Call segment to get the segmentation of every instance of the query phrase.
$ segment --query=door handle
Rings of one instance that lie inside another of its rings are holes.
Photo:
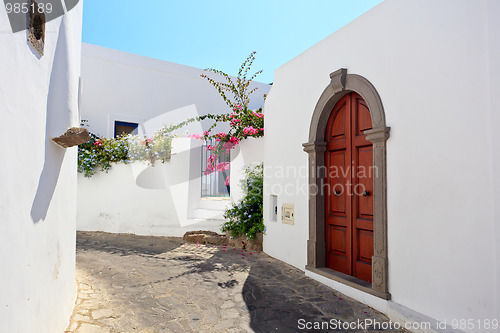
[[[340,196],[341,193],[336,190],[334,190],[333,193],[335,196]]]
[[[370,193],[369,192],[365,190],[366,191],[363,191],[362,195],[365,197],[369,196]]]

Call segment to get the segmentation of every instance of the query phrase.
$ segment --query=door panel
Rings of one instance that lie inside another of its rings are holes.
[[[344,105],[340,105],[340,107],[337,115],[334,121],[332,130],[331,135],[331,139],[336,139],[345,138],[346,134],[347,128],[345,121],[345,103]]]
[[[371,121],[371,117],[369,111],[369,110],[366,104],[363,100],[359,98],[355,98],[355,100],[356,106],[355,104],[357,114],[356,117],[357,122],[356,131],[356,135],[364,135],[363,132],[369,129],[371,129],[372,126]]]
[[[332,226],[332,247],[333,245],[332,251],[338,253],[336,254],[346,255],[347,250],[346,249],[346,227],[338,226]]]
[[[330,165],[333,167],[329,169],[330,182],[328,183],[330,188],[330,192],[336,191],[340,194],[331,196],[330,205],[331,209],[329,214],[335,215],[339,215],[346,216],[346,194],[343,190],[346,183],[345,173],[341,171],[346,167],[346,150],[339,150],[341,151],[330,152]]]
[[[358,206],[356,217],[361,217],[371,219],[373,218],[373,181],[372,177],[373,169],[373,154],[371,145],[357,148],[358,165],[357,166],[355,184],[355,200],[357,200]],[[366,192],[366,196],[362,195],[365,190]]]
[[[340,99],[333,109],[327,124],[327,149],[325,153],[325,163],[327,168],[325,202],[326,215],[325,220],[326,260],[327,267],[371,282],[371,259],[373,255],[373,159],[372,144],[366,140],[364,132],[372,127],[369,110],[364,100],[357,93],[349,93]]]
[[[351,216],[351,202],[348,196],[345,192],[345,187],[347,183],[347,176],[344,170],[349,167],[351,158],[351,150],[349,145],[350,139],[350,129],[351,115],[349,99],[344,96],[336,105],[333,111],[336,117],[330,117],[327,126],[327,136],[328,140],[325,161],[327,169],[325,195],[326,199],[326,238],[327,266],[335,270],[348,274],[352,274],[352,243],[351,238],[352,233]],[[334,193],[335,189],[338,193]]]
[[[357,236],[356,245],[353,266],[353,274],[354,276],[364,280],[370,282],[372,281],[371,272],[371,259],[373,255],[373,231],[369,230],[357,229],[356,232],[356,238]]]
[[[329,228],[331,237],[328,242],[331,247],[328,251],[327,263],[328,267],[340,272],[347,274],[351,274],[351,264],[350,266],[351,251],[350,247],[352,243],[347,241],[349,240],[348,233],[349,235],[347,226],[336,225],[330,224]]]

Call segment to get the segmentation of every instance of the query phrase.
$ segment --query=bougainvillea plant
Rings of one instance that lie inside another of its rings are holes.
[[[213,172],[223,172],[229,169],[229,162],[219,162],[219,156],[226,154],[243,140],[249,137],[260,137],[264,135],[264,115],[262,109],[254,110],[249,110],[250,95],[256,91],[257,87],[250,89],[250,85],[253,79],[263,71],[258,71],[248,78],[251,67],[255,59],[255,50],[247,58],[240,67],[235,80],[222,71],[210,68],[203,71],[217,75],[222,78],[222,83],[204,74],[200,75],[209,81],[217,90],[227,105],[231,108],[232,112],[214,115],[208,114],[188,119],[176,125],[168,125],[159,130],[150,138],[140,138],[136,136],[129,136],[117,138],[101,138],[95,134],[91,134],[91,139],[86,143],[79,146],[78,170],[88,178],[95,174],[96,170],[107,171],[111,168],[111,163],[136,161],[140,160],[147,161],[154,165],[157,160],[164,162],[170,159],[172,132],[194,121],[212,120],[213,124],[203,134],[193,134],[188,137],[209,141],[215,140],[216,144],[206,146],[211,153],[208,158],[205,174],[209,174]],[[229,131],[225,132],[212,133],[218,124],[223,122],[229,124]],[[229,185],[229,178],[226,178],[226,185]]]
[[[222,71],[210,68],[203,71],[217,75],[223,79],[222,83],[204,73],[200,76],[207,79],[210,84],[215,87],[225,102],[232,110],[233,112],[215,115],[208,114],[189,119],[183,122],[182,126],[194,121],[212,120],[213,124],[202,134],[193,134],[188,137],[207,141],[215,140],[216,144],[207,146],[207,150],[211,151],[207,165],[207,172],[219,171],[217,162],[218,158],[221,154],[229,154],[229,151],[239,144],[241,140],[251,137],[260,137],[264,135],[264,116],[262,108],[255,110],[251,110],[247,107],[250,101],[250,95],[256,91],[257,87],[250,89],[250,85],[254,78],[262,72],[262,70],[257,71],[249,79],[248,76],[255,58],[255,50],[247,58],[240,67],[237,76],[235,80]],[[221,121],[222,122],[229,124],[229,131],[225,132],[211,133]],[[226,185],[228,185],[228,179],[226,179]]]
[[[127,163],[135,161],[145,161],[152,165],[159,161],[164,163],[170,160],[171,154],[171,141],[173,137],[170,133],[178,127],[167,125],[155,132],[151,138],[142,138],[136,135],[128,135],[115,138],[102,138],[95,134],[90,133],[90,141],[78,146],[78,171],[86,177],[91,177],[98,171],[102,171],[106,172],[112,167],[112,163]],[[81,125],[84,126],[86,121],[84,120]]]

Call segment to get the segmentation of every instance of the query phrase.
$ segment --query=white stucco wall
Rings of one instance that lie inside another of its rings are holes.
[[[90,178],[84,178],[82,174],[78,174],[78,215],[77,224],[78,230],[101,231],[120,233],[130,233],[142,235],[181,236],[187,231],[194,230],[208,230],[220,232],[220,217],[215,209],[223,209],[228,201],[212,201],[208,203],[201,199],[201,161],[200,157],[201,149],[201,141],[187,138],[174,138],[172,144],[172,159],[165,164],[157,163],[153,166],[140,162],[136,162],[132,164],[114,164],[111,170],[107,173],[100,172]],[[210,211],[203,210],[200,217],[195,215],[197,209],[212,209],[214,214],[210,217]]]
[[[183,138],[176,138],[173,145],[174,154],[170,163],[147,168],[138,163],[131,165],[115,165],[108,174],[98,174],[87,180],[79,174],[78,183],[78,213],[77,230],[98,230],[112,232],[124,232],[147,235],[182,236],[186,231],[199,229],[220,231],[223,210],[230,201],[201,199],[201,152],[200,141]],[[82,119],[89,120],[89,130],[102,136],[113,137],[114,120],[139,123],[139,135],[150,135],[165,124],[175,124],[197,115],[225,113],[231,111],[216,90],[207,80],[200,77],[204,70],[83,43],[82,60],[82,86],[81,97]],[[259,88],[251,97],[249,109],[257,109],[265,104],[263,96],[269,92],[271,85],[255,82],[249,88]],[[181,129],[177,133],[201,133],[213,123],[208,121],[203,123],[195,122]],[[236,173],[231,185],[239,183],[238,172],[242,158],[238,158],[239,148],[230,153],[236,158]],[[227,126],[219,126],[213,131],[228,130]]]
[[[498,149],[498,143],[500,143],[500,132],[497,130],[500,125],[500,104],[495,100],[500,93],[500,21],[497,19],[500,14],[500,2],[493,0],[488,0],[488,16],[489,52],[490,89],[489,94],[491,110],[491,127],[493,143],[492,147],[493,157],[493,174],[494,180],[493,184],[494,194],[494,219],[496,247],[496,290],[497,318],[500,318],[500,265],[498,264],[500,261],[500,149]]]
[[[253,167],[264,162],[264,156],[263,137],[259,138],[248,138],[240,142],[231,152],[232,156],[231,165],[231,176],[230,180],[231,190],[230,197],[231,195],[231,201],[236,203],[243,198],[245,194],[241,186],[241,182],[246,178],[245,169],[249,167]]]
[[[75,271],[76,174],[76,148],[64,149],[51,142],[50,138],[61,135],[66,129],[79,123],[77,105],[80,53],[82,2],[68,13],[46,24],[45,55],[39,59],[31,50],[26,41],[26,31],[12,34],[4,6],[0,6],[0,120],[3,126],[0,136],[0,150],[2,154],[0,165],[0,254],[0,332],[23,333],[41,332],[46,333],[63,332],[69,320],[76,296]]]
[[[82,119],[88,120],[91,131],[102,136],[113,137],[114,120],[140,123],[139,131],[146,131],[148,136],[163,124],[175,124],[192,117],[209,113],[218,114],[230,111],[216,90],[200,74],[204,73],[202,69],[187,66],[114,50],[84,43],[82,47]],[[264,105],[263,95],[268,93],[271,86],[263,83],[253,82],[250,88],[258,87],[257,91],[251,95],[250,109],[256,109]],[[207,129],[212,123],[207,121],[202,124],[193,123],[178,132],[201,133],[202,129]]]
[[[329,82],[329,73],[341,68],[347,68],[349,73],[362,75],[374,85],[382,99],[391,136],[387,143],[389,285],[392,301],[384,302],[342,285],[343,291],[388,313],[399,305],[448,324],[453,319],[498,319],[498,266],[499,242],[498,221],[498,187],[499,154],[494,145],[500,143],[500,138],[494,130],[499,120],[498,106],[491,106],[499,90],[498,69],[498,4],[493,1],[417,0],[405,1],[387,0],[381,4],[275,71],[275,81],[266,103],[266,135],[264,140],[266,173],[264,205],[267,230],[264,240],[264,251],[303,270],[306,263],[306,243],[308,236],[308,222],[307,171],[301,176],[276,174],[282,168],[293,167],[299,172],[307,167],[307,154],[302,151],[302,143],[307,142],[312,113],[322,92]],[[268,196],[272,194],[278,194],[278,211],[283,203],[293,203],[295,207],[295,226],[269,221]],[[295,185],[297,190],[290,193],[280,193],[290,184]],[[481,331],[477,327],[465,331]]]

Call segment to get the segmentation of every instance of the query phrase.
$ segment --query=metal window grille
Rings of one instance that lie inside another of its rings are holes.
[[[230,178],[230,154],[221,153],[221,155],[217,156],[211,151],[207,150],[208,145],[215,145],[214,140],[203,143],[201,157],[201,164],[202,168],[201,173],[201,197],[229,197],[230,193],[229,176]],[[211,155],[214,155],[213,163],[208,162]]]

